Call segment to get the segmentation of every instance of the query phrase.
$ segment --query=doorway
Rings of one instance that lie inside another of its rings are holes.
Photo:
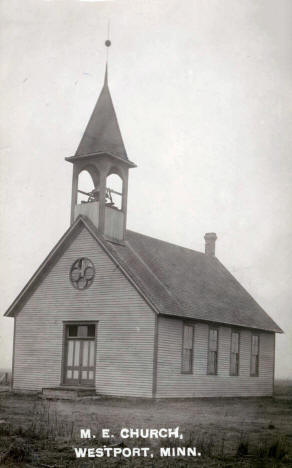
[[[94,386],[95,376],[95,371],[96,339],[96,324],[92,323],[80,324],[65,324],[65,344],[64,375],[64,384],[75,386]]]

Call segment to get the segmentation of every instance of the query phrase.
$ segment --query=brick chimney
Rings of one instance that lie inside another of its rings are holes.
[[[204,237],[205,241],[205,254],[211,256],[215,256],[215,244],[217,237],[216,233],[206,233]]]

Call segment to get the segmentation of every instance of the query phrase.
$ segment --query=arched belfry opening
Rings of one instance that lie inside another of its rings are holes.
[[[71,217],[71,223],[80,215],[87,217],[97,228],[99,223],[99,210],[100,188],[100,173],[95,164],[76,164],[73,168],[72,202]]]
[[[122,210],[123,208],[123,180],[121,176],[115,172],[111,172],[107,177],[106,182],[106,206],[109,206],[117,210]]]
[[[92,194],[95,188],[96,188],[94,183],[93,178],[88,170],[84,169],[79,173],[78,178],[78,185],[77,200],[77,204],[90,202],[89,201],[90,197],[91,192]]]

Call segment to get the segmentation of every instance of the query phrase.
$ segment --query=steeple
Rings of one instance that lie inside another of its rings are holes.
[[[128,160],[126,150],[123,141],[113,104],[108,85],[108,66],[106,63],[106,67],[103,87],[82,138],[75,154],[78,157],[96,153],[105,152],[112,154],[114,156]]]
[[[64,158],[73,164],[72,196],[71,209],[71,224],[79,214],[85,216],[91,220],[98,230],[106,239],[117,242],[122,242],[125,236],[127,208],[128,169],[137,166],[128,159],[108,85],[108,65],[106,61],[104,81],[103,87],[76,152],[74,156]],[[79,176],[82,171],[86,171],[90,174],[94,188],[91,192],[85,192],[80,189],[78,182]],[[114,173],[120,181],[120,190],[110,186],[110,180]],[[78,202],[78,192],[87,195],[89,199]],[[108,39],[105,46],[109,47],[111,43]]]

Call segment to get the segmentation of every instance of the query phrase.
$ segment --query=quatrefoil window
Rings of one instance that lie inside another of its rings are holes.
[[[74,287],[79,290],[83,290],[89,287],[92,283],[94,278],[95,272],[93,264],[89,259],[85,258],[78,258],[73,264],[71,268],[70,275],[70,279]]]

